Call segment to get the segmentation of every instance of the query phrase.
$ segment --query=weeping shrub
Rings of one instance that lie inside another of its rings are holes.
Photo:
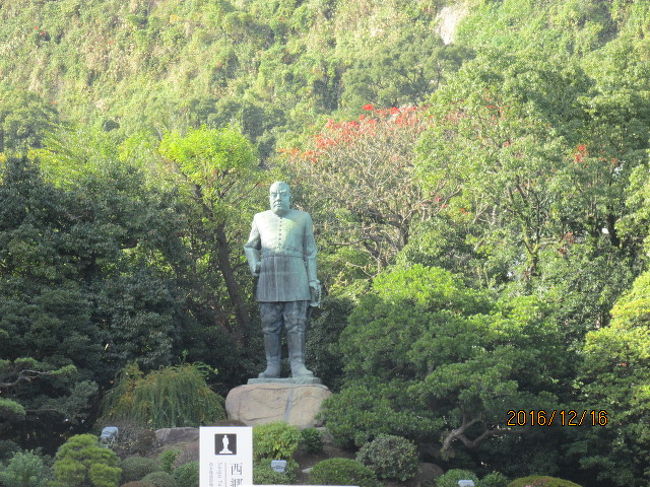
[[[103,406],[105,420],[129,420],[154,429],[169,427],[196,426],[225,419],[224,399],[209,388],[202,373],[197,366],[189,364],[166,367],[144,375],[136,364],[130,364],[118,374],[117,384],[108,394]]]

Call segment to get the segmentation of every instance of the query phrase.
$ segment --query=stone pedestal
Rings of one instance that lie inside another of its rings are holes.
[[[248,379],[247,384],[263,384],[272,383],[290,385],[295,385],[300,384],[300,385],[323,384],[319,378],[310,376],[303,376],[305,377],[291,378],[252,378]]]
[[[240,421],[247,425],[253,425],[281,421],[303,428],[316,426],[316,415],[320,409],[322,402],[332,394],[326,386],[319,384],[297,384],[286,382],[266,382],[239,386],[229,392],[226,399],[226,409],[229,419]]]

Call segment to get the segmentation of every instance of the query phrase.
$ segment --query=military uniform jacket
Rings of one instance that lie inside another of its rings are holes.
[[[311,300],[309,283],[316,281],[316,255],[317,251],[313,234],[313,224],[309,214],[300,210],[290,209],[285,215],[279,216],[270,210],[255,214],[250,235],[244,249],[251,269],[254,273],[258,263],[261,263],[256,295],[257,302],[273,302]]]

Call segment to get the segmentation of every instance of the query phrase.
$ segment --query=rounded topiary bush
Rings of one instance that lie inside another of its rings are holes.
[[[199,487],[199,462],[195,461],[191,462],[187,463],[180,466],[174,470],[173,475],[174,478],[178,487]]]
[[[316,463],[310,473],[310,480],[312,484],[319,485],[356,485],[362,487],[378,487],[378,482],[374,472],[364,465],[357,461],[345,458],[333,458]]]
[[[176,481],[172,475],[166,472],[158,471],[159,472],[154,472],[147,475],[142,479],[143,482],[151,484],[155,487],[177,487]]]
[[[419,459],[416,445],[408,439],[399,436],[391,435],[380,435],[372,441],[364,445],[357,454],[357,460],[373,470],[379,479],[391,479],[405,481],[415,476],[418,471]]]
[[[296,427],[283,422],[273,422],[254,426],[253,431],[253,450],[255,459],[267,458],[288,460],[292,458],[298,447],[301,439],[300,430]]]
[[[530,476],[516,479],[509,483],[507,487],[581,487],[580,485],[570,481],[554,477],[544,476]]]
[[[121,485],[120,487],[156,487],[152,484],[147,482],[139,481],[132,481]]]
[[[451,469],[436,479],[435,487],[458,487],[458,480],[472,480],[478,486],[478,477],[473,473],[471,471],[459,469]]]
[[[124,483],[140,480],[148,474],[159,470],[159,465],[157,461],[153,459],[139,456],[133,456],[122,460],[120,466],[122,469],[121,481]]]
[[[84,487],[88,486],[99,487],[116,487],[120,484],[121,470],[118,466],[119,458],[115,452],[99,445],[98,438],[90,434],[83,434],[70,437],[57,451],[53,468],[55,478],[52,483],[52,487]]]

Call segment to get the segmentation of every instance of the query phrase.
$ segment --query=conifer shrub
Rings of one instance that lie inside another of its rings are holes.
[[[170,474],[166,472],[159,471],[153,472],[145,476],[142,480],[143,482],[151,484],[155,487],[177,487],[176,481],[174,477]]]
[[[298,428],[283,422],[274,422],[255,426],[253,427],[253,446],[254,458],[258,460],[263,458],[288,460],[292,458],[298,447],[301,439],[301,435]]]
[[[140,480],[148,474],[160,470],[159,462],[154,459],[138,456],[125,458],[121,463],[122,473],[121,480],[123,483]]]
[[[180,453],[180,449],[170,449],[164,451],[159,455],[158,459],[160,466],[161,470],[168,473],[172,473],[174,469],[174,463]]]
[[[356,485],[362,487],[378,487],[379,485],[374,472],[359,462],[355,460],[344,458],[331,458],[315,464],[310,473],[310,483],[316,485]]]
[[[45,487],[49,473],[48,469],[44,462],[42,457],[34,452],[27,451],[25,452],[17,452],[11,459],[3,471],[0,471],[0,485],[7,487]]]
[[[442,475],[436,479],[435,484],[436,487],[458,487],[458,480],[472,480],[478,486],[478,477],[472,472],[467,470],[459,469],[450,469]]]
[[[104,415],[106,419],[125,419],[153,429],[169,427],[197,426],[226,418],[223,398],[209,388],[201,371],[197,366],[189,364],[166,367],[144,375],[136,364],[130,364],[119,374],[117,384],[108,394],[104,406]]]
[[[176,481],[178,487],[199,487],[199,462],[195,461],[191,462],[187,463],[180,466],[173,471],[173,476]]]
[[[534,475],[516,479],[509,483],[506,487],[577,487],[581,487],[580,485],[570,481],[554,477],[546,476],[538,476]]]
[[[415,444],[403,437],[392,435],[381,435],[376,438],[362,447],[357,454],[356,459],[375,472],[376,476],[380,479],[390,479],[404,481],[413,477],[418,473],[419,460],[417,448]]]
[[[101,447],[96,436],[89,434],[71,436],[57,451],[53,468],[56,481],[52,482],[53,487],[85,487],[89,485],[95,487],[118,487],[122,470],[118,467],[119,459],[116,453],[109,449]]]

